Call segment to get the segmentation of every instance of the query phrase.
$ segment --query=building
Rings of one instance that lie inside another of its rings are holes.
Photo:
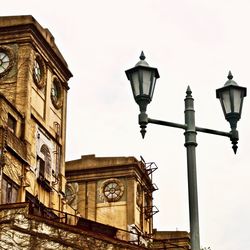
[[[82,217],[105,224],[113,226],[121,229],[135,232],[137,234],[146,235],[152,235],[153,229],[153,215],[159,210],[153,204],[153,192],[158,189],[152,182],[152,174],[158,167],[153,163],[146,164],[145,162],[136,160],[134,157],[95,157],[95,155],[88,155],[76,160],[66,162],[66,177],[68,182],[66,195],[69,199],[70,204],[72,204],[72,197],[75,197],[74,206],[77,206],[79,212]],[[134,240],[124,238],[127,240]]]
[[[31,201],[39,211],[41,204],[49,208],[60,210],[65,210],[63,199],[65,191],[65,141],[66,107],[68,85],[67,82],[72,75],[63,57],[55,45],[54,39],[50,32],[39,25],[32,16],[19,16],[15,17],[0,17],[0,109],[1,115],[0,119],[1,175],[2,188],[1,199],[2,203]]]
[[[153,230],[153,215],[156,211],[152,203],[153,199],[152,192],[158,188],[152,183],[151,174],[156,168],[132,157],[98,158],[94,156],[85,156],[80,159],[66,163],[67,168],[65,177],[65,153],[66,119],[68,82],[72,75],[65,60],[56,46],[53,36],[48,29],[44,29],[32,16],[10,16],[0,18],[0,188],[0,217],[1,223],[0,246],[5,249],[142,249],[151,248],[155,245],[156,249],[162,249],[163,245],[184,246],[188,248],[188,234],[184,232],[168,233],[161,233]]]

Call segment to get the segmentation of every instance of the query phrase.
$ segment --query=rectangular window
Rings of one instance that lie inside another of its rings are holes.
[[[44,177],[45,175],[45,161],[41,158],[38,156],[37,159],[37,164],[38,162],[37,166],[39,167],[39,176]]]
[[[15,118],[10,114],[8,114],[8,120],[7,124],[9,129],[10,129],[11,132],[15,133],[16,131],[16,126],[17,122]]]
[[[15,183],[11,181],[6,178],[3,178],[2,181],[2,200],[1,202],[2,204],[13,203],[17,202],[18,191],[18,187]]]

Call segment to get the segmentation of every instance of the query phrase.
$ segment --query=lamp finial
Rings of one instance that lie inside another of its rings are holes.
[[[140,60],[145,60],[146,57],[145,56],[143,51],[142,50],[140,57],[139,56]]]
[[[186,92],[187,96],[186,94],[186,97],[192,97],[192,92],[190,86],[188,85]]]
[[[230,70],[228,74],[228,79],[231,80],[233,79],[233,76]]]

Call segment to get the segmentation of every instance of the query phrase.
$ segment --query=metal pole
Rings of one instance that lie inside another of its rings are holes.
[[[184,134],[185,136],[185,146],[187,150],[187,160],[188,182],[189,204],[190,233],[191,235],[191,250],[200,250],[199,224],[198,205],[197,179],[196,168],[196,156],[195,149],[197,145],[196,140],[195,117],[194,104],[194,100],[192,97],[192,92],[189,85],[186,92],[185,105],[185,119],[186,129]]]

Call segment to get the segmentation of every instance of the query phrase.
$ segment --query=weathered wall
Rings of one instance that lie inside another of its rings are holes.
[[[100,234],[95,234],[95,232],[86,231],[60,223],[50,221],[34,216],[28,215],[28,207],[24,205],[24,206],[16,205],[16,208],[12,204],[12,208],[0,206],[0,249],[25,250],[35,249],[38,250],[42,249],[51,250],[74,250],[78,249],[91,250],[144,250],[145,248],[130,244],[126,242]]]

